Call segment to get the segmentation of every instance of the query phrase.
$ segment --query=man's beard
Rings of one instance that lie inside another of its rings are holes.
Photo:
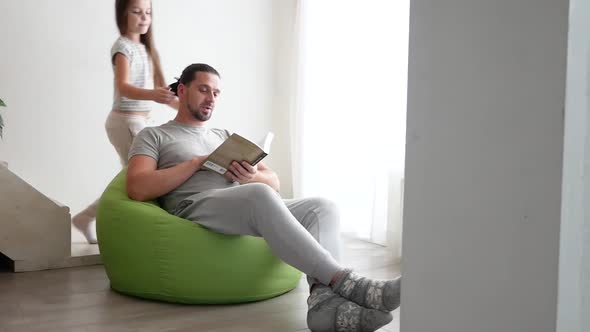
[[[210,110],[209,114],[202,114],[197,107],[197,109],[194,109],[189,106],[190,107],[188,107],[191,114],[195,119],[199,121],[204,122],[210,119],[212,112],[212,110]]]

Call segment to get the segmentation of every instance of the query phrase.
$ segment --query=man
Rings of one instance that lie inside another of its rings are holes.
[[[363,278],[337,264],[339,214],[332,203],[323,199],[312,198],[291,200],[282,200],[278,193],[280,183],[275,172],[262,162],[254,166],[242,161],[234,161],[224,176],[201,168],[207,156],[229,136],[228,130],[213,129],[205,126],[214,111],[216,101],[220,94],[220,74],[207,64],[192,64],[186,68],[173,88],[179,98],[179,110],[175,119],[158,127],[146,128],[139,133],[131,147],[127,178],[127,191],[130,198],[141,201],[158,198],[162,207],[172,214],[195,222],[215,232],[263,237],[275,255],[287,263],[307,274],[310,285],[308,324],[311,331],[374,331],[392,320],[391,311],[399,306],[400,279],[379,281]]]

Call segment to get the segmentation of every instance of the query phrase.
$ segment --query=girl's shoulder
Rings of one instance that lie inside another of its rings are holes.
[[[123,36],[119,36],[114,42],[112,48],[120,47],[123,46],[127,47],[131,46],[132,41]]]
[[[123,36],[119,36],[115,41],[111,49],[111,55],[113,58],[115,54],[120,53],[128,57],[132,55],[133,53],[133,42],[127,38]]]

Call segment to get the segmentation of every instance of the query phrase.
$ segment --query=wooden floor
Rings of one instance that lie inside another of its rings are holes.
[[[279,297],[256,303],[237,305],[179,305],[142,300],[118,294],[111,290],[102,265],[23,273],[0,272],[0,332],[25,331],[83,331],[87,332],[102,331],[230,331],[248,332],[273,331],[309,331],[306,326],[306,313],[307,285],[303,277],[297,289]],[[363,275],[375,278],[391,278],[399,275],[399,268],[388,249],[359,240],[343,239],[343,264],[354,268]],[[383,332],[399,332],[399,309],[394,312],[394,320],[378,331]]]

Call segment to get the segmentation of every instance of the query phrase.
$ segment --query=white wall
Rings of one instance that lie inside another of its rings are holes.
[[[401,318],[401,331],[406,332],[530,332],[555,331],[556,317],[564,104],[568,10],[568,1],[532,0],[446,0],[413,0],[411,4],[408,109],[402,270],[404,275]]]
[[[590,140],[589,132],[590,126],[590,118],[587,113],[590,108],[589,96],[590,92],[590,5],[589,1],[571,0],[570,7],[567,83],[564,150],[563,194],[560,252],[557,332],[586,332],[590,326],[590,222],[588,208],[590,204]]]
[[[290,115],[297,97],[296,74],[297,56],[298,52],[297,47],[296,19],[297,11],[297,0],[282,0],[273,2],[273,23],[274,31],[273,35],[275,48],[275,71],[274,82],[275,82],[272,125],[275,130],[275,138],[272,148],[272,155],[277,151],[285,151],[284,158],[274,160],[274,169],[283,176],[281,180],[281,194],[285,197],[293,197],[292,150],[291,140],[292,130]]]
[[[98,196],[119,169],[118,158],[105,134],[104,122],[112,103],[112,71],[109,58],[110,47],[118,35],[114,17],[114,1],[76,1],[24,0],[0,2],[0,42],[0,95],[9,107],[1,110],[6,123],[5,138],[0,144],[0,159],[8,162],[10,168],[47,195],[69,206],[74,214]],[[224,127],[258,139],[268,130],[282,130],[282,123],[273,123],[275,100],[275,61],[272,0],[218,0],[214,1],[176,0],[154,0],[155,41],[161,55],[165,77],[170,82],[187,64],[204,61],[217,68],[222,76],[223,94],[210,125]],[[275,148],[268,160],[271,167],[287,158],[287,151]],[[173,118],[173,112],[161,107],[154,115],[157,124]],[[73,240],[80,240],[81,236],[74,231]],[[291,178],[282,178],[288,187]]]

